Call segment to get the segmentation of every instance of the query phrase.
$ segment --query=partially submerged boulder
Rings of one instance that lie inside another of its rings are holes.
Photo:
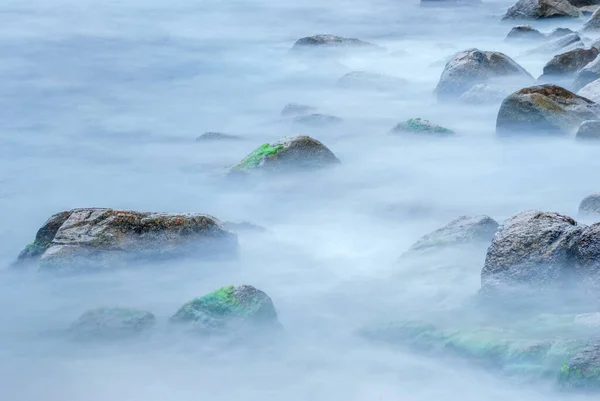
[[[548,55],[555,54],[560,52],[564,52],[578,48],[584,48],[585,45],[580,36],[576,33],[565,35],[557,38],[542,44],[536,48],[532,49],[525,53],[527,55],[534,55],[539,54]]]
[[[538,295],[542,298],[556,296],[559,290],[566,289],[574,272],[574,268],[571,263],[571,248],[583,229],[573,218],[556,213],[533,211],[526,211],[518,214],[505,221],[495,235],[488,250],[484,266],[481,273],[481,292],[484,296],[509,302],[526,299],[535,302]]]
[[[510,7],[503,18],[505,20],[528,20],[548,18],[566,17],[573,18],[579,18],[583,16],[581,11],[566,0],[519,0],[516,4]]]
[[[424,119],[418,118],[413,118],[399,123],[395,126],[394,126],[390,132],[394,134],[407,134],[405,133],[414,134],[421,134],[426,136],[430,135],[439,136],[445,136],[455,134],[452,130],[436,124]]]
[[[70,210],[53,215],[38,231],[34,242],[25,247],[18,257],[17,264],[32,263],[39,263],[40,267],[57,270],[71,270],[101,268],[113,268],[137,259],[152,260],[191,255],[203,257],[230,257],[237,254],[238,245],[236,235],[224,229],[219,220],[209,215],[190,213],[186,214],[158,213],[118,210],[103,208],[85,208]]]
[[[599,79],[600,79],[600,57],[597,57],[589,63],[580,70],[577,74],[575,78],[573,86],[576,91],[583,89],[587,85]],[[585,96],[584,94],[580,96]]]
[[[352,71],[341,77],[337,82],[337,86],[343,88],[366,90],[389,91],[399,90],[407,84],[406,80],[401,78],[380,74],[362,71]]]
[[[302,104],[294,103],[289,103],[284,106],[281,112],[281,116],[292,117],[299,116],[308,114],[316,112],[316,108],[311,106]]]
[[[229,141],[237,141],[242,139],[241,137],[229,134],[218,132],[206,132],[196,138],[196,142],[208,142]]]
[[[600,140],[600,120],[590,120],[588,121],[584,121],[580,126],[576,134],[576,139],[583,140]]]
[[[587,216],[596,217],[600,216],[600,193],[596,193],[590,195],[586,197],[581,201],[579,206],[578,211],[581,216]]]
[[[502,53],[490,51],[481,51],[477,49],[468,49],[454,55],[446,65],[437,85],[436,90],[438,100],[445,100],[456,99],[468,90],[475,84],[486,83],[491,80],[503,80],[516,81],[520,83],[533,81],[533,77],[513,60],[509,57]]]
[[[578,72],[595,59],[599,53],[598,49],[592,47],[588,49],[574,49],[554,56],[543,68],[543,78],[561,76],[569,76]]]
[[[547,36],[548,38],[553,39],[559,38],[565,36],[572,34],[576,32],[568,28],[564,28],[558,27],[560,28],[556,28],[550,32]]]
[[[317,47],[323,48],[324,47],[333,47],[337,48],[344,47],[344,48],[351,47],[367,49],[377,49],[379,46],[354,38],[350,38],[328,34],[318,34],[316,35],[302,38],[296,41],[296,42],[291,49],[298,50],[302,49],[304,50]]]
[[[584,32],[595,32],[600,31],[600,8],[599,8],[591,15],[590,19],[586,22],[582,28],[583,33]]]
[[[540,41],[546,39],[546,36],[536,29],[528,25],[520,25],[512,28],[510,32],[507,34],[506,41]]]
[[[307,136],[291,136],[271,144],[267,143],[260,146],[248,155],[239,163],[229,168],[229,174],[248,173],[262,171],[278,171],[292,169],[310,169],[321,168],[333,165],[340,164],[339,160],[327,147],[317,140]]]
[[[224,332],[236,332],[256,328],[278,328],[279,324],[276,311],[272,301],[265,293],[248,284],[237,287],[231,286],[223,287],[204,296],[196,298],[182,306],[169,320],[173,323],[189,325],[194,329],[202,333],[210,334]]]
[[[318,113],[310,113],[312,114],[300,115],[296,116],[292,118],[292,123],[312,127],[325,127],[338,124],[344,120],[336,116],[326,114]]]
[[[600,390],[600,336],[595,336],[587,345],[561,366],[558,381],[559,385],[565,389],[584,390]]]
[[[89,341],[119,340],[126,339],[135,338],[151,329],[155,323],[155,316],[149,312],[128,308],[99,308],[88,311],[79,317],[71,326],[69,330],[70,336],[76,340]]]
[[[567,135],[573,133],[583,121],[597,119],[598,105],[590,100],[575,94],[559,86],[549,84],[525,88],[513,93],[503,101],[497,116],[496,131],[498,135]]]

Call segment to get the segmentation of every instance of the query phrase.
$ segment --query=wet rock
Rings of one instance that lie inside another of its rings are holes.
[[[578,18],[582,17],[583,15],[580,10],[573,6],[566,0],[519,0],[516,4],[510,7],[503,18],[505,20],[526,20],[561,17]]]
[[[558,382],[560,386],[566,389],[587,390],[592,390],[596,391],[600,390],[600,336],[597,336],[588,343],[587,345],[561,366],[558,378]]]
[[[203,333],[210,334],[224,332],[237,332],[255,328],[275,328],[279,326],[276,310],[270,297],[263,292],[249,285],[243,285],[238,287],[230,286],[224,287],[201,297],[195,299],[185,304],[169,320],[174,323],[191,325],[193,329]]]
[[[196,138],[196,142],[206,142],[229,141],[235,141],[243,139],[238,136],[223,133],[219,132],[206,132]]]
[[[559,38],[575,33],[577,33],[568,28],[561,28],[559,27],[550,32],[547,37],[550,39],[554,39]]]
[[[585,7],[589,6],[600,5],[600,0],[568,0],[570,4],[576,7]]]
[[[595,80],[600,79],[600,57],[598,57],[592,61],[585,66],[577,73],[575,77],[573,86],[575,90],[579,90]]]
[[[507,35],[506,40],[513,41],[538,41],[545,40],[547,37],[536,29],[528,25],[520,25],[512,28],[511,31]]]
[[[379,46],[353,38],[349,38],[327,34],[319,34],[313,36],[301,38],[302,39],[297,40],[292,49],[298,50],[303,49],[308,49],[318,47],[338,47],[336,48],[345,47],[351,47],[369,49],[375,49]]]
[[[342,76],[337,82],[337,86],[344,88],[367,90],[388,91],[398,90],[404,87],[407,83],[407,81],[401,78],[386,75],[360,71],[353,71]]]
[[[481,294],[487,297],[508,302],[525,299],[534,302],[539,295],[541,298],[555,296],[558,290],[565,289],[574,271],[571,261],[571,246],[584,229],[574,219],[557,213],[534,211],[526,211],[518,214],[505,221],[495,235],[487,252],[485,263],[481,273]]]
[[[600,8],[599,8],[591,15],[590,19],[586,22],[582,28],[583,33],[584,32],[595,32],[600,31]]]
[[[555,56],[544,66],[542,78],[545,78],[559,76],[571,75],[577,73],[596,58],[599,53],[598,49],[592,47],[588,49],[575,49]]]
[[[581,291],[588,295],[590,299],[600,300],[600,223],[596,223],[584,228],[580,235],[574,239],[571,249],[571,256],[573,265],[578,279],[582,282],[579,286]]]
[[[399,123],[389,132],[395,134],[400,134],[405,133],[430,135],[441,136],[445,136],[455,134],[452,130],[441,126],[424,119],[418,118],[415,118]]]
[[[229,173],[234,175],[262,171],[279,171],[291,169],[315,169],[335,165],[340,163],[339,159],[324,145],[317,140],[307,136],[291,136],[271,144],[263,144],[248,155],[239,163],[229,168]]]
[[[600,102],[600,78],[589,83],[577,92],[578,95],[586,98],[591,100],[595,102]]]
[[[421,238],[411,247],[410,251],[419,251],[434,248],[440,248],[457,245],[465,244],[480,243],[489,244],[498,228],[498,223],[493,219],[484,215],[473,215],[471,216],[461,216],[443,227]]]
[[[480,105],[499,104],[512,92],[504,86],[499,85],[481,84],[476,84],[459,97],[459,102],[470,105]]]
[[[591,120],[589,121],[584,121],[580,126],[578,130],[576,135],[576,139],[585,140],[600,140],[600,120]]]
[[[600,193],[596,193],[588,196],[583,199],[580,204],[578,209],[580,216],[600,216]]]
[[[456,53],[446,65],[438,83],[436,90],[438,100],[445,100],[456,99],[468,90],[475,84],[486,83],[491,80],[504,78],[512,81],[516,80],[521,83],[533,81],[533,77],[512,59],[502,53],[487,51],[481,51],[477,49],[471,49]]]
[[[292,123],[312,127],[325,127],[338,124],[344,121],[340,118],[332,115],[323,114],[319,113],[310,113],[312,114],[300,115],[292,118]]]
[[[567,135],[574,132],[583,121],[597,119],[598,105],[590,100],[577,95],[559,86],[547,84],[525,88],[513,93],[503,101],[497,116],[496,131],[498,135]]]
[[[585,46],[581,38],[577,33],[572,33],[574,34],[565,35],[549,41],[525,53],[528,55],[545,54],[553,54],[565,52],[571,50],[578,48],[584,48]]]
[[[219,221],[213,217],[201,214],[186,214],[156,213],[118,210],[103,208],[85,208],[66,211],[52,216],[37,232],[35,240],[22,251],[18,258],[17,265],[29,263],[39,263],[40,267],[55,270],[104,269],[117,267],[138,259],[151,260],[171,258],[191,254],[202,257],[231,257],[237,254],[237,237],[224,229]]]
[[[86,312],[75,321],[71,326],[69,330],[70,336],[77,340],[120,340],[124,339],[135,338],[145,332],[149,331],[155,325],[155,316],[149,312],[127,308],[100,308]]]
[[[295,103],[289,103],[284,106],[281,112],[281,116],[299,116],[309,114],[315,112],[316,108],[311,106]]]

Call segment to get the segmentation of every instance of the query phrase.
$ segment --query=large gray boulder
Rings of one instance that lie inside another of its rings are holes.
[[[223,287],[204,296],[196,298],[185,304],[171,317],[170,322],[185,325],[201,333],[210,334],[228,332],[237,332],[257,328],[280,328],[276,311],[272,301],[268,295],[252,286],[243,285],[237,287],[231,286]]]
[[[539,79],[547,78],[551,78],[563,76],[570,76],[578,72],[595,59],[599,53],[598,49],[592,47],[588,49],[574,49],[554,56],[543,68],[543,76]]]
[[[229,168],[229,173],[235,175],[263,171],[268,172],[299,169],[304,170],[321,168],[339,164],[339,160],[327,147],[317,140],[307,136],[293,136],[284,138],[278,142],[264,144],[257,148],[248,155],[239,163]]]
[[[596,336],[581,350],[561,366],[558,378],[558,382],[561,387],[565,389],[580,390],[592,390],[596,391],[600,390],[600,336]]]
[[[600,57],[597,57],[589,63],[580,70],[575,77],[573,87],[575,91],[577,91],[585,87],[585,86],[598,79],[600,79]]]
[[[563,135],[574,134],[583,121],[597,119],[599,110],[597,104],[586,98],[577,95],[559,86],[547,84],[525,88],[513,93],[503,101],[497,116],[496,131],[498,135]]]
[[[579,18],[583,16],[581,11],[566,0],[519,0],[516,4],[510,7],[503,18],[505,20],[527,20],[562,17]]]
[[[589,120],[583,122],[580,126],[576,134],[576,139],[581,140],[592,140],[596,141],[600,139],[600,120]]]
[[[35,263],[44,268],[59,270],[71,270],[115,267],[137,259],[154,260],[189,255],[204,257],[230,257],[237,254],[238,245],[236,235],[224,229],[219,220],[211,216],[193,213],[183,214],[142,212],[110,209],[106,208],[85,208],[70,210],[53,215],[38,231],[34,242],[25,247],[18,257],[17,264]]]
[[[582,31],[587,32],[595,32],[600,31],[600,8],[599,8],[591,15],[590,19],[586,22],[582,28]]]
[[[485,263],[481,273],[481,293],[486,297],[510,301],[514,298],[534,300],[537,296],[546,297],[553,297],[568,284],[574,271],[571,256],[571,248],[583,230],[574,219],[557,213],[534,211],[526,211],[518,214],[505,221],[495,235],[487,252]]]
[[[594,193],[584,198],[580,203],[578,210],[579,215],[584,216],[596,217],[600,217],[600,193]]]
[[[469,49],[453,55],[446,65],[438,83],[436,90],[438,100],[446,100],[457,99],[474,85],[496,80],[499,81],[507,81],[516,84],[528,83],[533,81],[533,77],[517,63],[509,57],[502,53],[490,51],[481,51],[477,49]]]
[[[85,341],[92,340],[117,340],[134,338],[151,329],[155,323],[155,316],[149,312],[128,308],[99,308],[88,311],[79,317],[71,326],[69,330],[69,334],[73,339]]]

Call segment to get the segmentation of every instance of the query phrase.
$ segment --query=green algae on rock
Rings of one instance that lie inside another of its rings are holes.
[[[230,168],[231,171],[247,170],[252,169],[258,167],[263,159],[276,154],[279,150],[283,149],[283,145],[279,145],[273,146],[267,143],[260,146],[253,151],[248,155],[239,163],[235,165]]]
[[[600,338],[596,337],[568,361],[561,366],[558,378],[558,384],[564,388],[573,389],[592,389],[596,391],[600,390]]]
[[[69,330],[71,337],[77,340],[116,340],[136,337],[152,328],[155,323],[155,316],[149,312],[128,308],[99,308],[88,311],[79,317],[71,326]]]
[[[230,329],[236,325],[244,327],[255,326],[278,326],[277,314],[271,299],[263,292],[249,285],[243,285],[238,287],[230,286],[224,287],[186,303],[169,319],[174,323],[192,323],[201,329],[211,330]]]
[[[414,118],[397,124],[393,129],[392,127],[391,133],[418,133],[416,134],[422,133],[427,134],[442,135],[440,136],[455,134],[452,130],[436,124],[424,119],[418,118]]]

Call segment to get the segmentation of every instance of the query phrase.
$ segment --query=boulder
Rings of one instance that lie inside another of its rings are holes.
[[[588,121],[584,121],[580,126],[578,130],[576,135],[576,139],[583,140],[600,140],[600,120],[590,120]]]
[[[595,102],[600,102],[600,78],[589,83],[582,88],[577,92],[577,95],[584,97],[591,100]]]
[[[584,228],[580,235],[575,239],[571,249],[572,262],[576,272],[577,276],[581,281],[581,290],[591,299],[600,300],[600,223],[596,223]]]
[[[579,215],[584,216],[590,216],[595,217],[600,216],[600,193],[596,193],[588,196],[583,199],[580,204],[578,209]]]
[[[243,285],[238,287],[230,286],[224,287],[186,303],[171,318],[169,322],[190,325],[193,329],[203,333],[210,334],[224,332],[237,332],[255,328],[278,328],[279,324],[276,311],[272,301],[265,293],[249,285]]]
[[[316,35],[302,38],[296,41],[292,48],[294,50],[299,50],[304,49],[329,47],[340,48],[346,48],[351,47],[367,49],[375,49],[379,46],[353,38],[349,38],[328,34],[318,34]]]
[[[480,84],[476,84],[460,96],[458,100],[462,103],[475,106],[476,105],[500,104],[512,91],[501,85]]]
[[[79,340],[119,340],[123,339],[134,338],[151,329],[155,323],[155,316],[149,312],[127,308],[99,308],[88,311],[79,317],[70,327],[69,332],[72,338]]]
[[[284,106],[281,112],[281,116],[292,117],[309,114],[315,112],[316,108],[311,106],[295,103],[289,103]]]
[[[520,25],[512,28],[510,32],[507,34],[506,41],[538,41],[546,39],[546,36],[536,29],[528,25]]]
[[[571,247],[583,230],[574,219],[557,213],[534,211],[526,211],[518,214],[505,221],[496,233],[488,250],[481,274],[481,292],[483,296],[507,302],[526,299],[535,303],[538,296],[542,299],[555,296],[559,290],[566,289],[574,270],[571,261]]]
[[[554,56],[544,67],[542,77],[546,78],[558,76],[572,75],[578,72],[597,57],[599,53],[598,49],[592,47],[588,49],[575,49]]]
[[[307,136],[293,136],[284,138],[277,142],[264,144],[257,148],[248,155],[240,162],[230,167],[228,172],[231,174],[248,173],[262,171],[277,171],[293,169],[310,169],[321,168],[338,164],[340,163],[339,159],[324,145],[317,140]]]
[[[503,20],[527,20],[562,17],[579,18],[583,16],[582,12],[577,8],[572,5],[566,0],[519,0],[516,4],[510,7],[503,18]]]
[[[206,142],[229,141],[235,141],[243,139],[238,136],[223,133],[219,132],[206,132],[196,138],[196,142]]]
[[[390,133],[397,134],[417,134],[429,136],[433,135],[436,136],[445,136],[455,134],[452,130],[441,126],[424,119],[419,118],[415,118],[399,123],[393,127]]]
[[[341,123],[344,119],[331,115],[324,114],[318,113],[310,113],[312,114],[300,115],[292,118],[292,123],[310,127],[325,127]]]
[[[600,390],[600,336],[595,336],[587,345],[561,366],[558,378],[558,382],[561,387],[565,389],[584,390],[592,390],[596,391]]]
[[[489,51],[481,51],[477,49],[470,49],[455,54],[446,65],[437,85],[436,90],[438,100],[446,100],[457,99],[475,84],[486,83],[491,80],[496,80],[507,79],[511,81],[517,81],[520,83],[533,81],[533,77],[513,60],[509,57],[502,53]]]
[[[554,39],[563,37],[571,34],[576,33],[576,32],[568,28],[560,28],[560,27],[551,31],[547,36],[550,39]]]
[[[484,243],[486,247],[491,241],[498,228],[498,223],[493,219],[484,215],[473,215],[469,216],[461,216],[447,224],[447,225],[421,238],[411,247],[410,251],[417,251],[465,244]]]
[[[547,84],[522,89],[508,96],[502,103],[497,117],[496,128],[497,135],[567,135],[573,133],[583,121],[597,119],[598,105],[590,100],[575,94],[559,86]]]
[[[563,36],[557,38],[549,41],[525,53],[528,55],[545,54],[553,54],[565,52],[571,50],[578,48],[584,48],[585,45],[581,39],[581,37],[576,33]]]
[[[18,257],[17,264],[39,263],[40,267],[56,270],[71,270],[101,268],[111,268],[137,259],[154,260],[189,255],[212,258],[218,256],[232,257],[237,254],[238,245],[236,235],[224,229],[218,220],[208,215],[191,213],[187,214],[158,213],[118,210],[103,208],[85,208],[70,210],[53,215],[38,231],[34,242],[25,247]]]
[[[341,77],[337,82],[337,86],[343,88],[366,90],[389,91],[399,90],[407,84],[406,80],[401,78],[380,74],[361,71],[352,71]]]
[[[570,4],[576,7],[584,7],[591,6],[600,5],[600,0],[568,0]]]
[[[597,57],[581,69],[576,75],[574,81],[573,88],[577,91],[585,87],[585,86],[598,79],[600,79],[600,57]],[[585,96],[584,94],[580,96]]]
[[[590,19],[586,22],[582,28],[583,33],[584,32],[595,32],[600,31],[600,8],[599,8],[591,15]]]

